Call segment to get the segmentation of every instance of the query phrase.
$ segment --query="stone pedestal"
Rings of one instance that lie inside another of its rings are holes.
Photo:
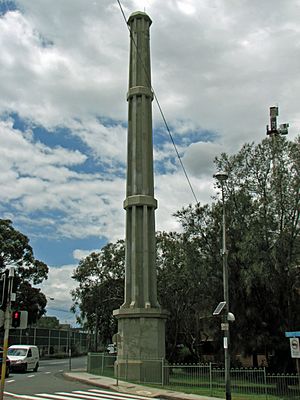
[[[162,370],[165,354],[165,320],[168,314],[158,309],[121,309],[115,311],[114,314],[118,320],[118,327],[120,338],[118,345],[118,355],[116,367],[120,379],[133,380],[149,382],[161,382]]]

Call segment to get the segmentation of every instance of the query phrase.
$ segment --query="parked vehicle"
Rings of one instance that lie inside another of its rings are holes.
[[[5,377],[9,377],[10,371],[10,361],[8,357],[6,357],[6,370]],[[0,347],[0,376],[1,374],[2,366],[3,352],[3,348]]]
[[[8,357],[10,361],[10,367],[11,371],[16,370],[22,371],[26,372],[27,370],[32,369],[35,373],[39,367],[39,352],[37,346],[29,345],[13,345],[8,348]]]

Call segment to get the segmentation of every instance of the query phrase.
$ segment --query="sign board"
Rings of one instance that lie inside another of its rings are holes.
[[[300,349],[299,338],[293,337],[295,338],[290,338],[290,342],[291,356],[293,358],[300,358]]]
[[[300,331],[296,331],[294,332],[285,332],[285,337],[291,338],[294,337],[300,337]]]
[[[221,330],[225,331],[226,329],[226,331],[229,330],[229,323],[221,323]]]

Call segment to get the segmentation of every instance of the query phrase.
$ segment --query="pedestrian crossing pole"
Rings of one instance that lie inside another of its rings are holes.
[[[14,273],[14,267],[10,267],[9,271],[8,280],[8,287],[7,298],[5,301],[5,305],[4,328],[4,332],[3,351],[2,358],[1,377],[0,396],[0,400],[3,400],[4,388],[5,384],[6,368],[6,362],[8,346],[9,335],[9,331],[11,323],[11,294],[13,285]]]

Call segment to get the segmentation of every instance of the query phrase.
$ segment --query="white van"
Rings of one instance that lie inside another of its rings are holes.
[[[29,368],[36,372],[39,366],[39,352],[37,346],[29,345],[13,345],[8,348],[7,355],[10,361],[10,368],[13,372],[13,370],[17,370],[26,372]]]

